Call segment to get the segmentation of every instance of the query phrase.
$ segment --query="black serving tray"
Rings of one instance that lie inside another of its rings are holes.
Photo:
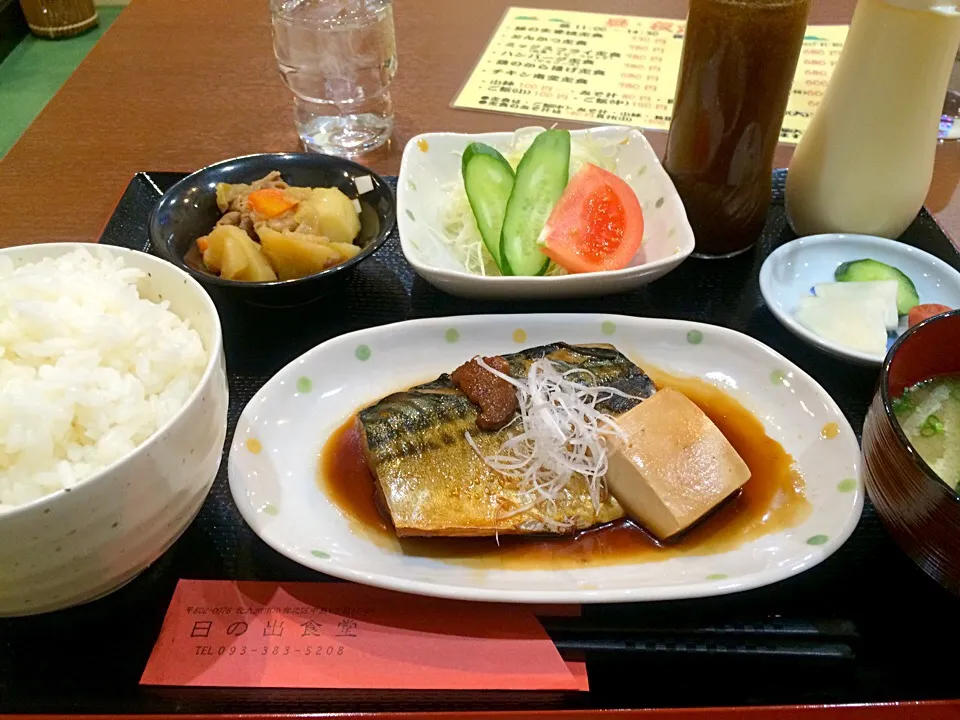
[[[201,513],[173,548],[137,579],[107,598],[79,608],[39,617],[0,621],[0,712],[93,713],[278,712],[389,710],[451,710],[529,708],[623,708],[879,702],[954,698],[960,694],[954,658],[960,642],[960,604],[915,568],[889,539],[868,501],[856,532],[835,555],[809,572],[766,588],[722,598],[647,604],[584,606],[583,618],[546,620],[548,630],[565,654],[587,658],[591,687],[590,693],[418,693],[158,688],[139,687],[138,681],[158,633],[167,606],[178,578],[298,581],[330,581],[273,552],[247,528],[229,496],[225,461]],[[282,311],[221,307],[230,380],[229,434],[246,402],[276,370],[315,344],[351,330],[420,317],[509,312],[600,312],[701,321],[730,327],[760,339],[804,368],[836,399],[859,436],[878,371],[854,366],[818,352],[781,327],[764,305],[757,282],[759,267],[771,250],[792,238],[782,205],[783,171],[774,174],[774,199],[762,238],[753,251],[727,261],[688,260],[669,275],[633,293],[594,299],[524,302],[479,302],[450,297],[418,278],[403,257],[395,233],[377,254],[357,268],[345,295]],[[146,228],[149,214],[163,191],[183,175],[147,171],[134,177],[102,234],[103,243],[150,251]],[[925,210],[901,238],[960,269],[960,253]]]

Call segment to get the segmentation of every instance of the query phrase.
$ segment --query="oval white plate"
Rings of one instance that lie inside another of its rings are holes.
[[[398,181],[397,216],[402,251],[417,273],[437,288],[458,296],[481,299],[519,299],[573,297],[608,294],[633,289],[653,281],[676,267],[694,250],[694,238],[683,205],[669,177],[641,131],[630,128],[610,126],[571,132],[574,137],[590,136],[606,143],[620,143],[616,160],[616,173],[628,183],[637,195],[644,213],[643,258],[632,266],[621,270],[548,277],[517,277],[483,276],[468,273],[437,237],[448,185],[461,183],[461,153],[470,142],[483,142],[502,151],[508,148],[515,135],[509,132],[478,134],[430,133],[411,138],[404,149]],[[536,132],[544,128],[524,128],[516,132]]]
[[[759,278],[761,292],[768,307],[781,324],[800,338],[828,353],[860,364],[879,365],[885,357],[853,351],[821,338],[798,323],[793,316],[801,297],[807,295],[816,283],[833,282],[835,269],[844,262],[866,258],[871,258],[898,268],[914,282],[921,304],[936,303],[960,309],[960,274],[946,263],[932,255],[902,242],[872,236],[836,233],[804,237],[784,244],[768,256],[761,268]],[[906,318],[902,318],[897,336],[906,329]],[[887,348],[891,346],[896,338],[889,338]]]
[[[306,567],[345,579],[411,593],[462,599],[517,602],[618,602],[660,600],[725,594],[766,585],[806,570],[828,557],[850,536],[860,516],[863,500],[858,441],[838,406],[816,382],[781,355],[748,336],[721,327],[680,321],[586,314],[545,314],[456,317],[409,321],[343,335],[318,346],[284,368],[255,395],[241,415],[229,455],[229,480],[233,497],[248,524],[269,546]],[[724,554],[568,570],[478,570],[430,558],[408,557],[351,529],[351,524],[320,490],[316,481],[318,454],[331,433],[358,409],[390,393],[433,378],[476,355],[510,352],[559,340],[575,343],[611,342],[642,366],[646,362],[676,374],[702,377],[732,393],[765,424],[766,432],[794,456],[805,478],[812,514],[800,527],[763,537]],[[819,437],[823,425],[837,422],[840,434],[829,440]]]

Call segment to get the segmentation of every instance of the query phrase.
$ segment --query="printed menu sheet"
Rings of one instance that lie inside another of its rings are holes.
[[[453,102],[453,107],[603,124],[619,124],[665,130],[669,128],[686,22],[668,19],[509,7],[475,68]],[[797,143],[820,101],[847,34],[847,26],[809,26],[780,136],[783,142]]]

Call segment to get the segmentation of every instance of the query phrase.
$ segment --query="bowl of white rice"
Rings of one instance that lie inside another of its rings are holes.
[[[228,396],[220,321],[212,301],[196,280],[172,265],[142,252],[82,243],[56,243],[0,249],[0,617],[54,611],[100,597],[125,584],[162,555],[189,525],[206,498],[220,465],[226,430]]]

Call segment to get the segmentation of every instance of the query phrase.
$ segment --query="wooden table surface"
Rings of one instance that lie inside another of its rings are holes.
[[[293,124],[291,95],[282,84],[273,55],[266,0],[134,0],[16,145],[0,163],[0,246],[44,241],[95,240],[132,175],[141,170],[189,171],[228,157],[263,151],[291,151],[299,148]],[[421,131],[504,131],[532,122],[529,118],[451,109],[449,105],[503,13],[509,0],[395,0],[399,69],[393,88],[396,112],[396,133],[390,147],[363,161],[382,173],[396,174],[404,142]],[[960,238],[960,200],[954,197],[960,166],[960,143],[941,145],[928,205],[950,235]],[[687,3],[674,0],[516,0],[512,4],[681,18]],[[814,0],[810,23],[847,23],[855,0]],[[651,130],[649,135],[655,148],[662,153],[665,135]],[[792,148],[781,146],[776,164],[786,165]]]

